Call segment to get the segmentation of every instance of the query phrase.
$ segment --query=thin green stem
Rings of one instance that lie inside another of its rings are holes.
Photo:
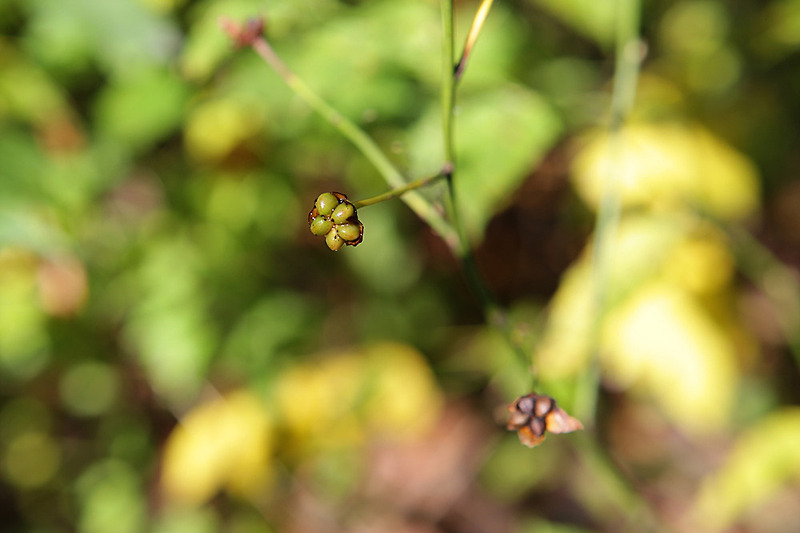
[[[775,317],[799,371],[800,369],[800,286],[793,271],[782,262],[766,247],[743,228],[736,226],[719,226],[727,232],[734,246],[734,251],[737,256],[737,261],[743,272],[766,296],[775,310]]]
[[[446,177],[449,173],[449,167],[446,167],[443,171],[435,175],[418,179],[411,182],[404,186],[393,189],[381,194],[365,199],[353,202],[354,207],[357,209],[397,198],[413,190],[432,184],[438,180]]]
[[[443,123],[442,128],[444,153],[445,161],[454,165],[454,140],[453,131],[455,90],[454,67],[454,23],[453,4],[452,0],[442,0],[441,4],[443,31],[443,41],[442,45],[443,67],[441,95]],[[452,171],[448,179],[448,183],[452,183]]]
[[[467,282],[473,294],[477,298],[488,323],[502,332],[505,338],[522,365],[529,368],[530,362],[528,355],[514,336],[513,327],[508,319],[507,314],[495,300],[478,269],[465,227],[461,220],[454,186],[456,167],[454,132],[454,117],[455,95],[457,78],[463,70],[465,59],[473,45],[482,25],[482,19],[477,24],[477,29],[471,30],[467,45],[457,68],[455,62],[453,0],[441,0],[443,32],[443,69],[441,99],[443,120],[442,129],[445,160],[451,169],[447,176],[447,192],[445,196],[445,208],[458,236],[452,251],[459,260]],[[476,17],[485,18],[491,3],[485,1]]]
[[[608,453],[598,443],[594,436],[587,432],[577,432],[571,441],[579,455],[582,477],[592,479],[593,482],[582,482],[577,489],[583,492],[583,504],[593,508],[593,514],[606,522],[614,531],[627,531],[639,533],[654,533],[663,530],[653,510],[641,496],[639,490],[631,480],[622,474],[620,467]],[[603,491],[597,491],[595,487],[603,487]]]
[[[614,81],[609,129],[609,146],[611,160],[616,163],[609,166],[610,170],[605,177],[600,205],[597,212],[592,259],[592,292],[594,315],[591,342],[595,355],[599,350],[601,328],[607,305],[607,293],[612,267],[612,252],[621,214],[621,193],[619,185],[628,169],[623,168],[621,153],[623,128],[633,107],[639,71],[640,58],[639,51],[640,46],[638,29],[640,8],[638,0],[618,0]],[[584,421],[593,420],[596,408],[600,372],[597,358],[595,356],[580,385],[576,399],[576,411]]]
[[[614,242],[621,216],[621,191],[619,185],[628,170],[622,166],[622,140],[623,129],[633,107],[640,62],[638,28],[639,24],[640,0],[617,0],[616,57],[609,134],[609,148],[612,165],[603,185],[603,192],[597,215],[592,257],[592,291],[594,318],[591,335],[591,345],[595,353],[590,367],[580,381],[575,400],[575,414],[588,425],[595,420],[600,375],[598,359],[602,325],[606,312],[608,295],[607,290],[611,278]],[[661,527],[655,514],[645,499],[641,497],[636,487],[588,431],[576,438],[581,458],[600,484],[607,488],[598,502],[598,514],[603,515],[609,501],[623,511],[628,523],[627,531],[659,531]]]
[[[250,43],[255,52],[278,74],[291,89],[345,137],[352,142],[375,167],[390,187],[397,188],[404,187],[407,183],[405,179],[377,145],[362,129],[342,115],[320,97],[285,65],[265,38],[257,37]],[[452,226],[444,218],[430,203],[416,193],[409,193],[402,198],[416,214],[427,223],[448,243],[456,243],[458,237]]]

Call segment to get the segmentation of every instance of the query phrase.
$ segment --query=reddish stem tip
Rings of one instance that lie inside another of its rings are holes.
[[[251,18],[246,21],[243,25],[225,16],[219,18],[219,25],[235,43],[237,47],[242,47],[251,46],[255,41],[261,37],[265,26],[264,19],[260,17]]]

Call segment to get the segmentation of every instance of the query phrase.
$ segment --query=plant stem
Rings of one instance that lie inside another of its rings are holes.
[[[454,25],[453,4],[452,0],[442,0],[441,5],[443,32],[442,54],[443,58],[443,69],[441,94],[443,123],[442,127],[444,156],[446,162],[454,165],[454,145],[453,128],[455,89],[454,70]],[[452,191],[452,183],[453,171],[448,177],[448,186]]]
[[[718,226],[728,234],[742,272],[761,290],[773,306],[777,323],[780,328],[797,367],[800,371],[800,286],[793,271],[782,262],[767,248],[742,227],[736,226]]]
[[[606,312],[607,290],[611,276],[613,246],[621,215],[621,191],[619,186],[628,170],[622,166],[622,131],[634,104],[640,62],[638,29],[640,8],[638,0],[617,0],[617,14],[615,66],[609,129],[609,149],[612,163],[604,181],[601,201],[598,208],[592,255],[592,274],[593,322],[590,345],[595,353],[591,365],[578,389],[575,402],[577,415],[586,422],[594,419],[596,408],[600,372],[596,354],[599,350],[602,323]]]
[[[502,332],[512,350],[524,367],[530,368],[530,360],[524,349],[514,338],[513,330],[506,313],[496,301],[484,281],[478,269],[466,230],[461,220],[457,202],[454,181],[456,170],[456,160],[454,146],[454,114],[456,82],[462,73],[466,64],[466,60],[482,25],[482,19],[477,25],[477,29],[471,32],[459,65],[455,66],[454,43],[454,17],[452,0],[441,0],[443,32],[443,69],[441,99],[443,121],[442,125],[444,157],[451,170],[447,175],[447,192],[445,196],[445,207],[458,238],[455,246],[450,248],[459,260],[467,282],[472,292],[477,299],[488,324]],[[480,17],[484,19],[492,2],[484,0],[476,19]]]
[[[278,74],[291,89],[345,137],[352,142],[375,167],[390,187],[397,188],[406,187],[407,181],[377,145],[362,129],[342,115],[319,96],[286,66],[263,36],[259,36],[250,43],[255,52]],[[458,236],[453,228],[435,208],[422,197],[415,193],[410,193],[403,198],[410,208],[450,245],[458,241]]]
[[[658,519],[653,510],[641,496],[635,484],[623,474],[619,466],[608,453],[598,443],[594,435],[587,432],[578,432],[571,441],[579,456],[581,477],[593,478],[593,483],[582,482],[577,488],[583,487],[586,493],[583,498],[583,504],[593,508],[593,514],[599,517],[616,531],[630,531],[638,533],[662,531]],[[620,519],[624,519],[625,527],[621,527]],[[597,491],[595,487],[603,487],[603,491]]]
[[[474,18],[466,39],[462,55],[454,70],[454,78],[457,83],[462,76],[474,45],[481,31],[493,3],[493,0],[483,0]]]
[[[446,177],[450,171],[448,166],[439,173],[435,175],[415,180],[401,187],[396,188],[386,192],[369,198],[354,202],[352,203],[356,209],[372,205],[397,198],[408,192],[428,185],[438,180]]]

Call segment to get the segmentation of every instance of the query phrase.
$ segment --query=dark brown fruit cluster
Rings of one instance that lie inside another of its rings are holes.
[[[327,246],[334,251],[338,251],[344,244],[355,246],[362,242],[363,236],[363,225],[358,219],[354,205],[348,201],[346,195],[336,192],[321,193],[317,198],[313,209],[309,212],[308,219],[310,230],[314,235],[325,236]]]
[[[558,407],[555,400],[549,396],[532,393],[516,399],[508,408],[510,415],[507,429],[517,431],[520,441],[528,447],[533,447],[544,441],[546,431],[557,434],[570,432],[583,429],[581,422],[567,414],[564,410]]]

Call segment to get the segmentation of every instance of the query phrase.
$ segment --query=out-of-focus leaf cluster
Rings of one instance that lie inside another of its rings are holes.
[[[532,452],[503,430],[504,403],[529,391],[530,376],[497,333],[484,325],[446,248],[398,201],[359,209],[365,241],[332,256],[307,230],[306,212],[320,190],[343,190],[354,200],[382,192],[386,186],[360,154],[308,108],[250,50],[234,51],[217,19],[266,15],[268,37],[279,55],[311,88],[374,137],[409,179],[437,174],[443,164],[439,96],[442,68],[439,5],[428,0],[351,2],[332,0],[0,0],[0,502],[0,521],[8,530],[106,532],[467,530],[466,522],[487,531],[613,531],[628,517],[626,494],[576,435],[553,437]],[[798,425],[800,302],[796,268],[800,261],[800,190],[794,177],[800,120],[796,84],[799,2],[647,1],[643,7],[643,67],[633,117],[615,138],[607,133],[615,26],[615,2],[530,0],[494,5],[458,90],[456,117],[456,194],[485,279],[510,305],[511,334],[529,356],[543,390],[573,414],[587,413],[587,391],[601,384],[598,414],[583,425],[636,480],[643,499],[659,502],[657,520],[682,531],[783,531],[797,529]],[[620,202],[621,220],[609,247],[603,313],[597,308],[592,218],[609,194]],[[463,38],[477,4],[457,1],[458,37]],[[422,193],[439,205],[441,183]]]

